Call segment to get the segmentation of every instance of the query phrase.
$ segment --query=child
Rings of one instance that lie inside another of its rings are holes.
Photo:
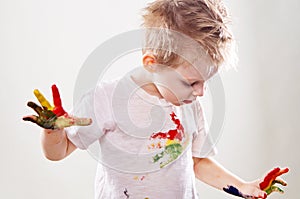
[[[228,16],[225,8],[219,0],[156,0],[145,9],[144,19],[145,35],[145,46],[143,50],[142,67],[132,71],[121,79],[107,83],[103,83],[85,94],[74,108],[72,115],[91,118],[92,119],[72,117],[63,110],[56,85],[52,87],[54,102],[53,108],[36,89],[35,93],[43,107],[42,108],[32,102],[28,103],[40,116],[28,116],[23,118],[38,124],[44,128],[42,140],[42,146],[46,157],[51,160],[62,160],[77,148],[86,149],[95,143],[100,151],[95,187],[95,198],[104,199],[136,198],[141,199],[175,198],[184,199],[198,198],[195,186],[195,177],[200,180],[216,188],[244,198],[265,198],[271,191],[281,191],[278,187],[273,186],[276,181],[285,186],[286,183],[275,178],[289,170],[276,168],[262,181],[246,182],[232,174],[211,158],[216,151],[205,129],[204,120],[201,107],[197,97],[201,97],[204,93],[206,81],[217,73],[220,66],[225,64],[229,65],[234,62],[233,37],[227,26]]]

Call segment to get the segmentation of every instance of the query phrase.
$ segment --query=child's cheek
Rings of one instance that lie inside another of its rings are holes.
[[[189,99],[192,92],[192,88],[191,90],[190,86],[180,85],[177,88],[177,94],[178,98],[182,101],[183,100],[185,100]]]

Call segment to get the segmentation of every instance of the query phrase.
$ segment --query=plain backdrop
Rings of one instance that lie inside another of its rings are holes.
[[[34,113],[26,104],[28,100],[35,100],[32,90],[38,88],[51,100],[50,86],[55,82],[60,89],[65,109],[70,110],[73,104],[73,90],[79,70],[90,53],[100,44],[113,36],[139,27],[141,20],[141,10],[149,1],[144,0],[116,1],[42,0],[12,0],[8,1],[0,0],[0,77],[1,85],[0,100],[1,104],[0,187],[0,198],[19,199],[50,199],[55,198],[74,199],[93,198],[94,178],[97,162],[85,151],[78,150],[66,159],[58,162],[52,162],[44,158],[40,145],[40,127],[22,121],[22,116]],[[239,67],[237,71],[231,70],[221,74],[226,95],[226,119],[217,145],[219,153],[215,158],[231,171],[246,180],[253,180],[260,177],[275,166],[287,166],[292,170],[283,178],[290,183],[285,190],[287,195],[273,194],[270,198],[282,198],[295,199],[299,198],[300,162],[299,157],[300,141],[300,67],[299,63],[300,51],[300,12],[300,0],[249,0],[247,1],[225,1],[233,16],[233,28],[238,44]],[[235,198],[197,181],[197,187],[202,199],[214,199]],[[139,64],[139,60],[132,60],[135,66]]]

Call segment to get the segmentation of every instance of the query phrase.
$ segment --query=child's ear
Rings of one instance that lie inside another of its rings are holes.
[[[156,70],[156,58],[153,54],[147,53],[145,54],[144,54],[142,59],[143,65],[147,71],[148,70],[150,72],[155,72]]]

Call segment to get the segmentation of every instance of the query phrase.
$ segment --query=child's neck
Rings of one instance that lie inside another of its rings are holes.
[[[132,72],[130,76],[135,83],[146,92],[151,95],[153,96],[157,96],[159,98],[163,98],[153,81],[152,73],[148,72],[148,71],[141,67]]]

